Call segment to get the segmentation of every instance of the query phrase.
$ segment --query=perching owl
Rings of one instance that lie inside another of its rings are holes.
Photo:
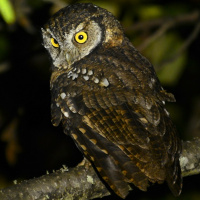
[[[172,94],[168,93],[162,88],[151,63],[139,53],[125,35],[122,27],[112,14],[106,10],[92,4],[84,3],[67,6],[55,14],[42,29],[44,46],[48,51],[52,59],[52,72],[50,85],[52,97],[51,109],[52,113],[52,122],[54,126],[58,126],[62,120],[65,133],[73,138],[78,147],[83,153],[94,165],[101,176],[113,191],[122,198],[126,197],[129,191],[129,185],[133,184],[141,190],[146,191],[150,183],[163,183],[165,180],[174,195],[179,195],[181,191],[182,183],[181,173],[179,161],[179,157],[181,149],[181,144],[176,131],[168,113],[165,108],[165,101],[173,101],[175,100]]]

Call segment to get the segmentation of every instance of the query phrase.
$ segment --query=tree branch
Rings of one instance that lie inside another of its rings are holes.
[[[83,162],[74,168],[68,169],[65,167],[53,173],[42,176],[41,177],[22,182],[7,188],[0,190],[0,200],[32,200],[59,199],[64,198],[77,200],[76,199],[82,200],[86,199],[101,198],[110,195],[110,193],[102,182],[97,175],[95,171],[89,162],[85,158]],[[183,149],[180,159],[182,174],[183,176],[187,176],[196,174],[200,174],[200,138],[196,138],[191,141],[187,141],[182,143]]]
[[[136,23],[133,25],[126,28],[125,29],[125,33],[140,31],[147,31],[153,28],[159,27],[158,28],[152,35],[151,35],[140,44],[137,48],[140,52],[146,48],[160,37],[166,33],[169,29],[182,24],[188,24],[195,23],[196,25],[193,32],[191,34],[186,40],[184,43],[175,55],[167,60],[160,64],[162,65],[167,63],[165,62],[170,62],[177,58],[182,52],[188,48],[188,46],[195,40],[199,33],[199,24],[200,12],[198,11],[193,11],[192,13],[180,15],[175,17],[168,18],[164,18],[152,20],[141,22]]]
[[[95,171],[89,162],[84,158],[84,164],[80,164],[74,168],[69,169],[65,167],[53,173],[44,175],[43,176],[19,183],[10,187],[0,190],[0,200],[34,200],[59,199],[64,198],[77,200],[82,199],[91,199],[104,196],[109,194],[109,193],[105,186],[98,177]]]
[[[191,141],[186,141],[182,143],[182,152],[181,156],[179,160],[180,160],[182,175],[183,177],[198,174],[200,174],[200,138],[195,138]]]
[[[192,32],[181,46],[174,55],[167,59],[163,61],[159,64],[158,63],[156,69],[158,70],[162,68],[163,66],[164,65],[172,62],[178,58],[190,45],[197,37],[199,35],[200,31],[200,22],[198,22],[195,27],[193,31]]]
[[[178,16],[169,18],[169,17],[162,18],[139,22],[125,28],[125,32],[130,32],[143,31],[157,27],[169,22],[169,21],[173,22],[172,25],[173,26],[180,25],[178,24],[194,23],[198,21],[200,16],[200,12],[197,10],[196,10],[192,12],[192,13],[180,15]]]
[[[160,24],[160,26],[157,31],[150,36],[141,44],[136,48],[141,51],[143,50],[152,43],[167,32],[169,29],[178,25],[188,23],[192,23],[196,22],[197,24],[196,29],[194,30],[198,29],[198,25],[199,25],[198,21],[200,16],[200,13],[197,11],[194,12],[190,14],[187,14],[183,15],[168,19],[163,19],[163,23]],[[195,38],[193,37],[191,41],[189,40],[187,40],[187,42],[185,45],[187,48],[190,44]],[[198,34],[198,33],[194,35],[197,36]],[[162,20],[159,21],[162,22]],[[198,32],[198,31],[199,30],[195,31]],[[185,47],[184,50],[186,49]]]

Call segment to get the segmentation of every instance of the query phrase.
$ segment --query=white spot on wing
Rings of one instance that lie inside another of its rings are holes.
[[[65,93],[61,93],[61,95],[60,95],[62,99],[65,99],[66,95]]]
[[[69,106],[69,108],[73,113],[77,113],[76,109],[72,106]]]
[[[61,109],[61,111],[64,115],[64,116],[68,118],[69,117],[69,113],[63,109]]]
[[[93,71],[92,70],[88,70],[88,75],[93,75]]]
[[[89,80],[89,76],[85,75],[87,76],[83,76],[83,77],[86,81]]]
[[[56,103],[56,106],[59,107],[60,106],[59,103]]]
[[[69,78],[72,73],[72,71],[69,71],[67,75],[68,75]]]
[[[100,83],[101,86],[108,87],[109,85],[108,79],[107,78],[103,78]]]
[[[73,73],[71,70],[68,74],[68,78],[72,78],[72,80],[75,80],[78,76],[78,74],[77,73]]]
[[[72,80],[76,79],[78,76],[78,74],[74,73],[72,75]]]
[[[97,83],[99,83],[99,79],[98,78],[94,78],[94,82]]]
[[[69,113],[67,112],[62,113],[64,114],[64,116],[68,118],[69,117]]]
[[[85,68],[83,69],[82,70],[82,74],[86,74],[87,70]]]

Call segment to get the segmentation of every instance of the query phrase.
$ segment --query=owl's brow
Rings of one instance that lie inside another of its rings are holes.
[[[62,32],[63,28],[62,27],[64,26],[61,26],[61,20],[60,20],[57,18],[56,17],[55,23],[57,26],[59,31],[60,29]],[[66,22],[65,25],[67,24]]]
[[[82,22],[80,23],[76,26],[76,27],[72,25],[73,26],[69,29],[72,30],[72,29],[75,30],[77,32],[78,32],[83,29],[84,29],[87,24],[85,24]],[[65,24],[61,27],[62,32],[63,31],[64,27],[65,29],[68,24],[67,23]],[[80,24],[81,26],[79,29]]]
[[[48,29],[47,27],[45,31],[49,34],[50,34],[51,37],[56,38],[53,32],[50,27]]]

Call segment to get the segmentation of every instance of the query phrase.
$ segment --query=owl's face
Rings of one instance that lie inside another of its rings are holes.
[[[122,42],[123,32],[120,25],[113,15],[109,13],[103,9],[95,6],[91,4],[75,4],[67,8],[61,10],[56,14],[52,17],[42,30],[43,34],[44,46],[49,52],[52,58],[53,62],[53,66],[58,70],[70,70],[73,64],[88,55],[93,51],[99,47],[106,46],[114,46],[118,45]]]
[[[94,48],[98,46],[102,39],[102,31],[98,24],[94,21],[90,21],[92,22],[83,22],[79,24],[63,34],[64,37],[60,37],[60,35],[55,35],[51,29],[47,28],[43,36],[44,38],[44,44],[45,48],[47,48],[49,52],[52,57],[54,66],[60,69],[61,68],[68,69],[75,62],[79,60],[89,54]]]

